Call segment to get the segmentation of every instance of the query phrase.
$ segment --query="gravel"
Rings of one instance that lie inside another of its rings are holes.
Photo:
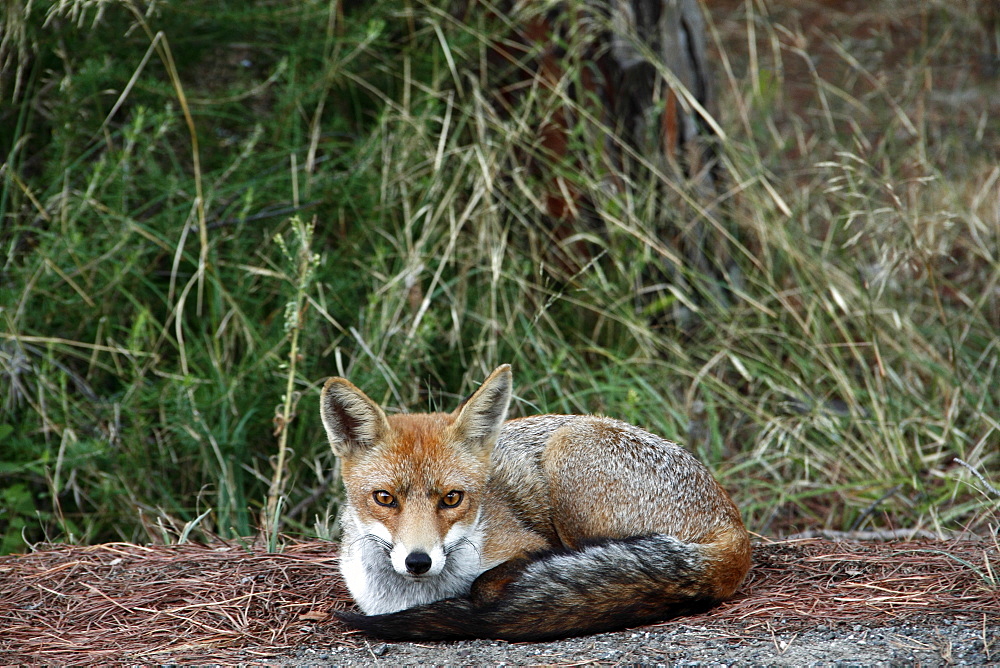
[[[752,666],[962,666],[995,665],[1000,659],[999,620],[966,620],[929,617],[924,620],[897,625],[819,624],[809,630],[775,631],[771,624],[720,634],[719,630],[679,622],[641,629],[540,643],[512,643],[484,640],[443,643],[386,643],[354,635],[355,647],[304,646],[288,657],[265,662],[271,665],[415,665],[438,666],[467,665],[621,665],[638,664],[681,667]]]

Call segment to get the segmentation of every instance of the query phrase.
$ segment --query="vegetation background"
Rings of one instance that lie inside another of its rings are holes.
[[[459,21],[433,1],[370,2],[3,0],[0,4],[0,248],[0,552],[25,551],[34,541],[174,541],[215,536],[330,536],[338,499],[336,469],[317,416],[318,389],[327,375],[344,375],[394,410],[450,409],[498,363],[512,362],[517,380],[514,413],[595,412],[620,417],[686,444],[714,469],[756,533],[897,527],[981,531],[996,523],[997,502],[955,457],[990,477],[1000,470],[1000,104],[988,23],[974,0],[806,2],[712,0],[706,6],[719,98],[720,153],[728,185],[718,201],[704,202],[695,188],[657,173],[672,188],[606,187],[610,169],[585,106],[573,134],[573,165],[549,165],[587,198],[600,225],[581,228],[578,240],[607,250],[567,262],[553,254],[538,181],[523,160],[544,160],[536,130],[568,97],[531,89],[513,113],[499,113],[481,78],[486,49],[508,16]],[[670,263],[670,247],[654,233],[663,215],[683,226],[694,221],[732,239],[731,272],[708,274]]]

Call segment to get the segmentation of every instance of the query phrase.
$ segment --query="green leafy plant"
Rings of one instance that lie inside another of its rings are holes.
[[[453,16],[432,2],[240,4],[76,2],[45,6],[9,1],[0,31],[0,178],[0,477],[2,550],[18,551],[37,541],[186,540],[265,534],[273,550],[284,533],[330,536],[340,488],[317,415],[318,388],[327,375],[344,375],[395,410],[451,410],[497,363],[512,362],[517,386],[513,413],[596,412],[621,417],[690,445],[732,491],[753,530],[764,533],[893,527],[984,530],[995,522],[995,506],[971,489],[956,456],[992,479],[998,467],[1000,280],[996,155],[1000,123],[986,106],[990,82],[944,78],[939,68],[957,71],[975,40],[976,17],[934,4],[911,12],[884,1],[869,10],[898,22],[899,31],[859,39],[851,17],[830,11],[806,31],[798,13],[777,3],[748,3],[710,23],[720,100],[718,151],[727,177],[715,200],[650,163],[651,184],[613,179],[595,99],[567,95],[586,67],[582,45],[565,36],[566,78],[550,91],[528,84],[517,104],[504,108],[481,76],[489,46],[517,16]],[[728,235],[732,269],[722,277],[685,264],[656,225],[664,219]],[[561,240],[545,210],[546,191],[557,180],[586,203],[586,219]],[[565,107],[571,110],[570,159],[551,165],[537,129]]]

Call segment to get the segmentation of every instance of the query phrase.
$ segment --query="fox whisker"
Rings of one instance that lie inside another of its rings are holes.
[[[356,544],[366,541],[370,541],[374,543],[387,554],[391,553],[392,546],[389,542],[371,533],[367,533],[358,537],[350,543],[349,549],[353,549]]]
[[[451,554],[466,546],[471,547],[482,561],[482,555],[478,546],[468,538],[463,536],[443,549],[446,556]]]

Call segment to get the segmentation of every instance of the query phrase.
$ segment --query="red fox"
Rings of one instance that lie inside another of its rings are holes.
[[[386,415],[378,405],[345,378],[329,378],[322,391],[321,417],[332,448],[340,460],[347,500],[342,513],[341,572],[362,614],[338,613],[349,625],[387,639],[454,639],[483,637],[523,641],[548,639],[620,629],[705,609],[732,596],[750,568],[750,541],[738,510],[707,469],[683,448],[632,425],[604,417],[549,414],[506,421],[512,390],[511,366],[503,364],[453,413]]]

